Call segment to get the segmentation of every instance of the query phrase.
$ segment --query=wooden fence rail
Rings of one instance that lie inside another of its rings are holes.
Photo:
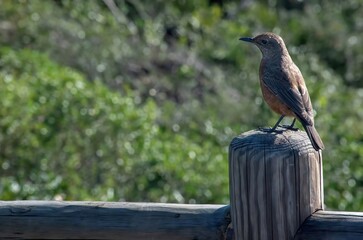
[[[214,240],[233,240],[233,230],[227,227],[230,223],[229,206],[223,205],[197,205],[175,204],[145,203],[88,202],[27,201],[0,201],[0,239],[123,239],[128,240],[153,239],[162,240],[167,239]],[[310,216],[302,225],[293,239],[300,240],[313,240],[317,239],[324,240],[363,239],[363,213],[322,211],[318,211]]]
[[[0,201],[0,239],[118,239],[146,239],[168,240],[173,239],[193,239],[218,240],[226,238],[227,227],[230,222],[229,207],[224,205],[201,205],[146,203],[97,202],[68,202],[46,201]]]
[[[325,211],[318,211],[310,216],[302,225],[293,240],[363,240],[363,212],[347,212]]]
[[[363,240],[363,213],[323,211],[323,201],[322,154],[313,149],[307,136],[303,131],[284,131],[277,133],[269,133],[258,131],[250,131],[235,138],[230,145],[229,159],[230,195],[230,206],[222,205],[202,205],[146,203],[98,202],[19,201],[0,201],[0,239],[124,239],[128,240],[153,239],[162,240],[166,239],[215,240],[336,240]]]

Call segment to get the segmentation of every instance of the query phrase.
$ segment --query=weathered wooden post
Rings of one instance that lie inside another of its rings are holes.
[[[262,240],[286,240],[293,239],[295,234],[306,218],[316,211],[323,208],[323,197],[322,160],[321,153],[314,150],[305,132],[285,130],[280,133],[268,133],[260,131],[249,131],[235,138],[230,145],[229,158],[231,213],[235,239]]]

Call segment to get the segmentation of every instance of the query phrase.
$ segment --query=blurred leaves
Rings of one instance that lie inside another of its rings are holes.
[[[64,199],[89,199],[141,201],[170,201],[174,202],[197,201],[209,202],[214,198],[226,199],[227,189],[213,193],[207,189],[227,186],[226,173],[227,167],[219,149],[208,143],[195,144],[182,135],[174,134],[173,129],[161,128],[155,123],[158,112],[155,104],[151,99],[142,105],[136,104],[137,100],[131,93],[123,95],[111,91],[97,81],[92,83],[85,81],[84,77],[73,70],[56,65],[46,57],[28,50],[20,51],[13,51],[9,49],[1,49],[0,94],[3,100],[0,107],[1,149],[2,184],[0,190],[3,199],[23,199],[44,198],[49,199],[59,195]],[[212,184],[204,181],[208,175],[215,180]],[[220,176],[213,177],[216,172],[220,172]],[[211,149],[207,154],[202,149]],[[188,170],[181,172],[180,167]]]

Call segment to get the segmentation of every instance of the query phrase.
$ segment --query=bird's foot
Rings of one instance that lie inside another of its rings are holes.
[[[294,127],[290,125],[284,125],[280,126],[279,124],[279,127],[284,128],[288,130],[296,131],[300,130],[296,127]]]
[[[270,133],[276,132],[277,133],[281,133],[284,131],[282,130],[278,130],[277,128],[263,127],[258,127],[259,130],[263,132]]]

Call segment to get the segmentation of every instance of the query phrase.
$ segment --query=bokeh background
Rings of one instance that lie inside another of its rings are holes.
[[[258,68],[261,55],[257,48],[238,41],[239,36],[252,36],[267,31],[273,31],[284,38],[292,57],[303,73],[316,113],[316,126],[326,146],[323,153],[325,202],[328,209],[363,211],[363,4],[361,0],[314,0],[310,1],[276,0],[180,0],[176,1],[108,0],[77,1],[63,0],[0,0],[0,200],[27,199],[138,201],[192,203],[228,203],[228,144],[239,133],[262,126],[272,126],[278,118],[262,100],[258,80]]]

